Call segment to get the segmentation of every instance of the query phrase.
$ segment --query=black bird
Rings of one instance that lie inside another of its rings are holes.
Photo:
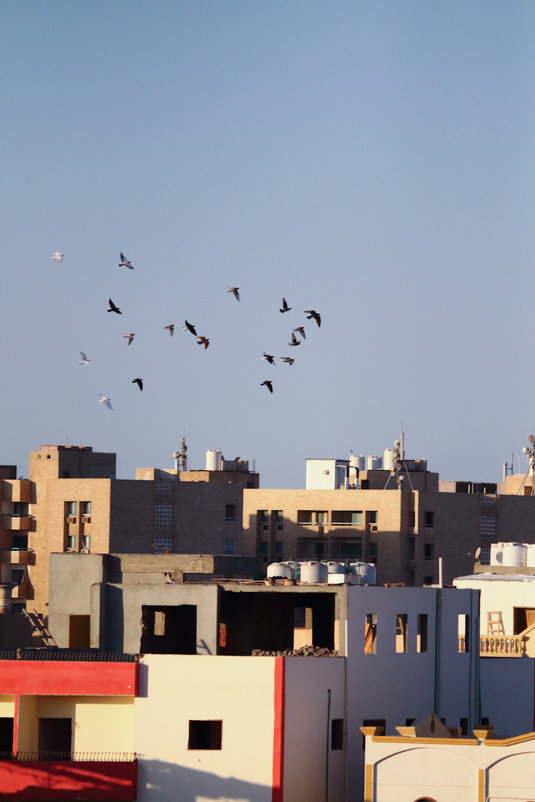
[[[132,380],[132,383],[136,383],[141,391],[143,390],[143,380],[140,378],[134,378],[136,379]]]
[[[262,360],[266,360],[270,364],[274,365],[275,363],[274,356],[266,353],[267,352],[263,352],[263,356],[261,358]]]
[[[122,252],[120,254],[120,260],[121,260],[118,266],[124,266],[130,269],[134,269],[133,266],[130,261],[126,258]]]
[[[274,393],[273,392],[272,382],[270,380],[266,380],[259,385],[261,386],[266,386],[270,393]]]
[[[185,325],[184,330],[189,330],[193,335],[197,336],[196,330],[194,324],[189,323],[186,319],[185,321]]]
[[[303,326],[300,326],[293,329],[293,331],[299,333],[303,339],[306,339],[306,336],[305,331]]]
[[[110,308],[106,311],[110,312],[114,312],[118,314],[122,314],[121,310],[115,305],[111,298],[109,300],[109,304]]]
[[[288,357],[280,357],[281,361],[290,365],[290,366],[294,364],[295,359]]]
[[[307,319],[314,319],[319,327],[321,326],[321,317],[319,313],[318,313],[314,310],[305,310],[305,314],[307,315]]]
[[[292,336],[292,341],[287,345],[291,346],[297,346],[301,344],[301,341],[297,339],[294,332],[292,330],[291,338]]]
[[[288,306],[288,305],[285,298],[283,296],[282,301],[282,307],[279,311],[282,313],[284,313],[290,311],[292,308]]]

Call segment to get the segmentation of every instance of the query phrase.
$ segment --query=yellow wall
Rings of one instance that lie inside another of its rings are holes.
[[[0,696],[0,717],[14,717],[14,696]]]
[[[36,717],[72,718],[74,723],[73,730],[73,751],[80,752],[94,751],[103,752],[133,752],[133,721],[134,699],[127,697],[106,698],[102,697],[40,697],[37,702]]]

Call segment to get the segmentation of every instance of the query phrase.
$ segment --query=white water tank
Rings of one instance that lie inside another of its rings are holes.
[[[365,585],[376,585],[376,566],[372,563],[361,562],[351,563],[350,570],[360,577],[360,584]]]
[[[526,566],[531,567],[535,567],[535,544],[528,544],[526,547]]]
[[[267,578],[277,578],[288,579],[292,577],[292,573],[289,565],[285,563],[275,562],[268,565],[267,572]]]
[[[390,448],[384,450],[383,463],[383,469],[387,470],[392,471],[394,467],[394,449]]]
[[[503,548],[505,544],[502,542],[498,542],[496,543],[492,543],[490,547],[490,565],[503,565]]]
[[[328,574],[345,574],[345,564],[335,561],[329,561],[325,563],[328,570]]]
[[[223,457],[220,449],[210,449],[206,451],[206,471],[220,471]]]
[[[355,468],[359,470],[365,470],[365,466],[366,462],[364,455],[359,455],[351,454],[349,461],[350,467]]]
[[[300,583],[313,584],[327,582],[328,576],[328,570],[326,565],[322,563],[314,561],[300,563]]]
[[[526,545],[519,543],[505,543],[503,549],[503,565],[505,566],[518,567],[525,566],[526,562]]]
[[[368,455],[367,462],[367,470],[378,470],[382,469],[382,458],[379,456]]]

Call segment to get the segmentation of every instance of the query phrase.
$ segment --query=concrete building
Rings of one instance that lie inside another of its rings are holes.
[[[269,562],[293,559],[363,560],[377,563],[377,583],[398,583],[412,585],[436,584],[439,579],[438,560],[442,558],[444,582],[449,583],[455,577],[472,571],[478,548],[487,559],[493,540],[535,542],[535,501],[531,477],[508,477],[505,483],[440,482],[438,474],[428,471],[426,460],[402,460],[398,474],[393,468],[358,467],[360,458],[307,460],[307,489],[243,489],[243,541],[245,554],[257,557],[260,569],[265,570]],[[368,458],[368,466],[374,466],[381,458]],[[396,475],[402,478],[398,486]]]
[[[0,532],[0,547],[2,551],[2,582],[13,584],[12,603],[15,610],[24,608],[47,619],[49,591],[48,572],[49,556],[52,552],[182,553],[239,554],[242,550],[242,488],[258,486],[258,475],[249,471],[247,462],[218,460],[217,470],[183,471],[172,469],[138,468],[135,481],[115,479],[116,454],[95,452],[89,447],[43,446],[30,453],[29,479],[17,480],[14,466],[1,467],[2,528]]]
[[[535,784],[535,731],[509,738],[494,738],[491,728],[480,727],[467,737],[457,737],[434,718],[429,717],[431,731],[427,728],[421,736],[415,727],[397,727],[400,735],[393,737],[384,735],[381,727],[374,726],[361,728],[366,738],[366,775],[365,802],[413,802],[417,800],[439,800],[443,802],[481,802],[485,800],[516,800],[526,802],[533,799]]]

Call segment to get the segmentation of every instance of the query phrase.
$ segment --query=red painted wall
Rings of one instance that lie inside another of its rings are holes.
[[[273,761],[272,802],[283,802],[284,760],[284,740],[285,718],[285,662],[284,657],[275,657],[274,682],[274,728]]]
[[[107,696],[135,696],[137,691],[138,663],[77,662],[73,661],[64,662],[11,660],[2,661],[0,663],[0,695],[84,695]]]
[[[32,762],[0,761],[0,799],[19,799],[66,800],[71,799],[88,800],[135,800],[137,793],[137,762]]]

